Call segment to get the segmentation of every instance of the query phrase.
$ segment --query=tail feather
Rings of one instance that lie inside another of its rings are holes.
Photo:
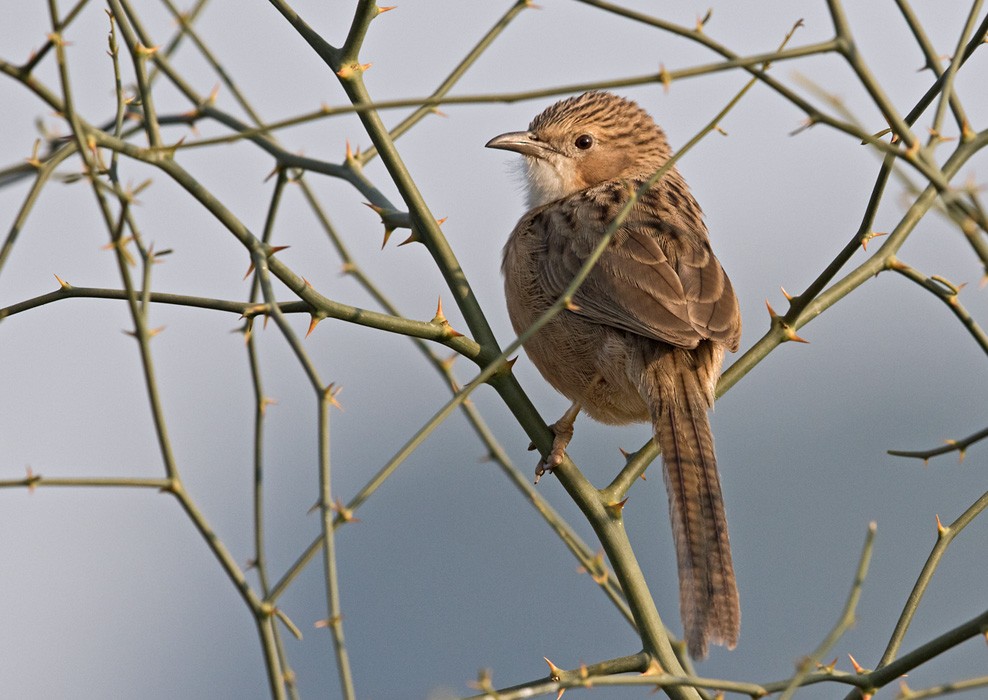
[[[680,604],[685,636],[691,656],[698,659],[706,656],[708,642],[736,647],[740,625],[740,608],[730,548],[727,524],[707,411],[706,393],[700,387],[696,371],[677,362],[676,372],[663,372],[658,394],[651,403],[654,430],[661,449],[680,579]]]

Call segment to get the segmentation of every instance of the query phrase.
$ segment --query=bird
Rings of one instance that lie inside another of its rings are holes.
[[[702,212],[680,173],[673,166],[641,195],[565,308],[523,344],[527,355],[544,378],[573,404],[552,427],[556,437],[539,470],[559,466],[580,411],[607,425],[650,421],[661,452],[679,575],[681,617],[689,654],[697,660],[706,657],[709,642],[735,648],[740,630],[740,608],[723,499],[708,416],[726,350],[738,350],[742,320],[732,284],[712,250]],[[554,103],[534,118],[525,131],[504,133],[490,140],[485,147],[516,152],[524,157],[528,210],[513,229],[503,249],[502,268],[508,313],[514,330],[520,336],[562,296],[633,192],[642,187],[673,155],[664,132],[638,103],[606,91],[592,91]]]

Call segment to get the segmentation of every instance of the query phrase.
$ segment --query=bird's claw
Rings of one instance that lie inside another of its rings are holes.
[[[549,426],[554,434],[552,446],[548,454],[540,460],[536,468],[534,483],[538,484],[543,475],[551,472],[563,462],[566,448],[573,435],[573,421],[562,419]],[[534,442],[529,449],[535,449]]]

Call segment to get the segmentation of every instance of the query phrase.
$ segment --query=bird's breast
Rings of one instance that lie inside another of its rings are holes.
[[[526,353],[544,378],[557,390],[572,401],[579,401],[590,416],[602,422],[619,424],[647,421],[650,417],[636,385],[629,379],[627,368],[632,360],[627,356],[630,346],[623,338],[625,332],[588,321],[574,312],[562,310],[524,343]],[[556,299],[550,297],[541,283],[539,268],[547,262],[544,258],[546,251],[543,239],[532,226],[531,215],[527,215],[518,225],[505,246],[502,267],[508,313],[515,333],[521,336],[548,311]]]

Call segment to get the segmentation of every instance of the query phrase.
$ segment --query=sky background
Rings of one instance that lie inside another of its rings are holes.
[[[935,516],[951,522],[988,488],[985,445],[923,463],[890,457],[887,448],[926,449],[985,427],[986,357],[939,300],[898,275],[882,274],[799,331],[810,343],[782,345],[718,402],[713,421],[742,605],[741,639],[736,651],[714,648],[701,675],[767,682],[785,677],[834,625],[848,591],[869,521],[878,522],[874,556],[854,626],[829,654],[849,671],[848,652],[867,668],[876,664],[935,538]],[[481,460],[484,447],[456,413],[407,461],[337,537],[345,629],[358,697],[380,700],[461,694],[483,666],[501,687],[545,676],[544,655],[566,669],[639,651],[634,633],[495,465]],[[267,687],[255,623],[176,501],[150,490],[19,488],[0,490],[0,688],[17,698],[266,697]],[[780,287],[800,293],[857,230],[878,169],[877,155],[848,136],[821,126],[793,135],[804,115],[765,86],[757,84],[714,133],[679,164],[705,212],[713,244],[741,299],[744,353],[769,328],[764,302],[786,309]],[[25,476],[163,476],[125,303],[75,299],[51,304],[0,322],[0,480]],[[166,328],[151,344],[169,430],[187,488],[241,566],[253,556],[251,516],[253,396],[238,319],[220,312],[161,306],[152,310],[150,326]],[[455,252],[502,345],[513,339],[503,302],[499,250],[525,205],[515,156],[482,148],[494,134],[522,129],[553,97],[515,103],[443,107],[398,141],[399,150]],[[305,343],[324,380],[341,384],[343,411],[332,414],[333,493],[347,501],[449,397],[440,380],[407,339],[332,320],[323,322]],[[501,92],[574,84],[715,62],[701,46],[577,3],[547,0],[522,13],[454,89],[453,94]],[[279,402],[269,409],[266,444],[269,564],[277,579],[317,533],[316,403],[301,369],[273,325],[259,334],[265,392]],[[337,80],[269,4],[218,2],[206,8],[196,28],[265,120],[346,102]],[[407,2],[372,23],[361,56],[374,99],[428,95],[511,3]],[[88,185],[48,184],[0,276],[0,307],[52,291],[55,274],[77,286],[121,286]],[[248,257],[234,238],[161,172],[124,160],[123,181],[154,180],[135,212],[146,240],[175,252],[154,269],[154,290],[244,300]],[[409,317],[429,320],[440,295],[453,328],[467,329],[423,246],[381,246],[381,225],[349,184],[310,173],[310,182],[357,261]],[[805,20],[792,45],[825,41],[833,34],[824,2],[640,3],[632,5],[689,27],[712,6],[708,34],[741,55],[773,51],[796,20]],[[904,653],[985,610],[988,591],[984,567],[988,520],[973,522],[950,547],[905,640]],[[892,2],[849,2],[846,10],[863,55],[900,112],[906,113],[932,82],[918,49]],[[249,144],[183,150],[177,159],[259,234],[270,198],[272,158]],[[659,469],[632,490],[626,525],[664,622],[680,630],[674,556]],[[289,188],[272,243],[292,246],[278,257],[332,299],[370,309],[374,302],[347,276],[296,187]],[[329,633],[312,625],[327,614],[317,559],[278,603],[305,634],[285,642],[303,697],[335,697],[338,691]],[[694,135],[745,84],[745,74],[730,72],[619,91],[651,111],[676,148]],[[956,228],[930,214],[900,251],[902,261],[965,286],[959,299],[983,324],[988,312],[979,263]],[[93,124],[112,117],[114,101],[104,5],[92,3],[66,33],[78,109]],[[0,167],[23,161],[37,136],[35,119],[64,134],[64,124],[20,84],[0,78]],[[650,435],[647,426],[609,427],[581,418],[569,453],[593,482],[606,485],[622,462],[618,448],[637,449]],[[772,75],[794,86],[803,74],[842,98],[874,133],[886,126],[845,64],[831,55],[775,64]],[[277,132],[287,149],[331,162],[341,162],[346,144],[369,145],[356,117],[340,116]],[[19,3],[0,25],[0,58],[21,63],[51,32],[43,3]],[[913,689],[982,674],[988,650],[974,639],[910,675]],[[527,439],[494,392],[484,386],[473,399],[518,467],[530,474],[536,462]],[[968,10],[967,3],[916,1],[916,9],[938,51],[951,54]],[[297,11],[332,43],[345,36],[352,12],[349,3],[297,2]],[[956,85],[975,129],[985,128],[984,49],[962,69]],[[545,418],[553,422],[567,406],[522,356],[514,370]],[[172,61],[203,95],[219,82],[189,44]],[[554,478],[537,487],[594,547],[597,541]],[[140,3],[145,27],[162,44],[175,26],[159,3]],[[898,184],[886,194],[874,230],[891,231],[906,207]],[[28,190],[28,180],[0,189],[4,236]],[[181,113],[191,106],[162,80],[154,93],[159,113]],[[366,174],[396,204],[401,200],[377,159]],[[228,133],[204,122],[197,132],[170,126],[165,141]],[[984,157],[966,166],[955,182],[985,178]],[[844,687],[808,688],[800,698],[843,697]],[[594,698],[646,697],[647,690],[595,690]],[[53,89],[58,81],[50,56],[36,74]],[[220,89],[218,106],[239,113],[227,89]],[[456,367],[464,383],[476,372],[462,359]],[[392,110],[383,119],[395,125],[409,110]],[[308,316],[292,322],[304,334]]]

